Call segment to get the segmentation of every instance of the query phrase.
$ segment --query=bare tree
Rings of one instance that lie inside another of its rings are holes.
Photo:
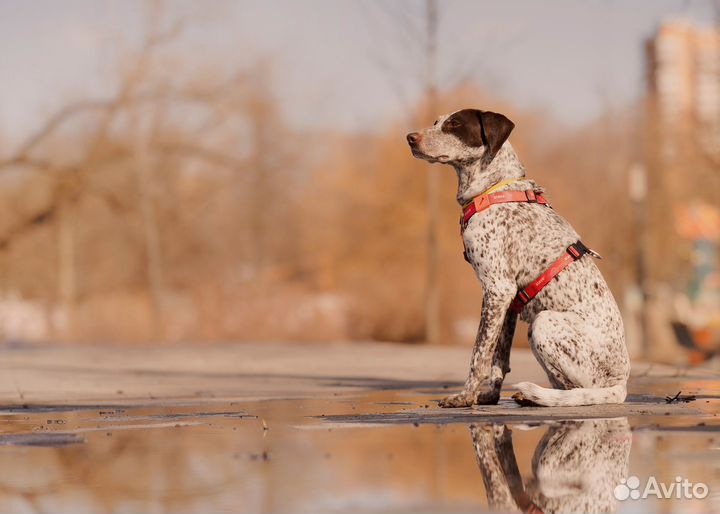
[[[382,14],[381,20],[371,20],[376,31],[382,20],[391,22],[394,45],[404,50],[402,60],[408,73],[398,73],[399,65],[397,57],[386,53],[375,56],[375,61],[384,72],[398,98],[405,104],[414,124],[421,123],[417,118],[418,113],[426,123],[438,114],[438,91],[440,87],[449,90],[479,76],[485,68],[480,65],[482,56],[501,44],[506,49],[510,41],[497,38],[484,44],[484,52],[471,55],[469,59],[459,57],[445,65],[445,69],[439,71],[437,62],[438,44],[438,31],[441,20],[437,0],[425,0],[421,14],[400,8],[397,3],[388,2],[379,4]],[[439,213],[438,205],[439,181],[438,171],[428,165],[426,175],[426,206],[427,212],[426,257],[427,263],[424,305],[425,317],[425,340],[434,343],[440,342],[441,336],[438,231]],[[410,107],[415,102],[400,79],[408,74],[422,84],[421,110]],[[372,17],[372,10],[367,14]]]
[[[77,220],[77,205],[86,198],[99,198],[122,216],[140,215],[144,263],[144,281],[151,294],[156,337],[163,338],[164,313],[168,286],[166,253],[177,251],[167,246],[179,241],[177,237],[165,238],[161,229],[165,213],[182,209],[171,199],[165,199],[160,181],[166,173],[177,174],[177,163],[200,162],[209,167],[226,171],[232,187],[222,183],[205,201],[211,203],[229,192],[239,197],[247,194],[247,181],[250,174],[269,184],[274,164],[255,167],[252,159],[267,159],[270,152],[263,150],[263,143],[279,124],[267,109],[255,109],[265,87],[250,78],[257,78],[259,70],[239,71],[228,78],[212,79],[205,83],[196,76],[177,87],[167,75],[155,76],[161,50],[182,33],[183,21],[165,24],[159,3],[153,3],[150,10],[148,34],[128,69],[122,74],[116,94],[106,100],[85,100],[68,104],[51,117],[0,163],[0,170],[22,170],[28,174],[39,174],[50,183],[50,199],[36,212],[19,217],[0,236],[0,251],[7,250],[21,237],[46,224],[54,224],[57,237],[57,284],[55,298],[67,314],[68,322],[64,336],[73,336],[73,311],[78,299],[78,223],[88,226],[88,220]],[[252,125],[265,123],[262,137],[255,137],[255,151],[245,154],[239,150],[234,127],[241,118]],[[106,171],[119,168],[127,172],[134,190],[117,190],[106,181]],[[69,135],[78,130],[85,136],[72,158],[58,150]],[[253,203],[239,219],[260,219],[264,213],[256,196],[249,194]],[[177,112],[190,112],[188,118],[198,122],[177,124]],[[182,206],[184,212],[190,208],[203,209],[198,206]],[[172,219],[181,219],[185,214],[173,214]],[[263,255],[262,241],[256,255]]]
[[[425,314],[426,322],[426,338],[429,343],[437,343],[440,339],[439,284],[438,282],[439,254],[437,229],[439,216],[438,205],[438,179],[437,170],[431,169],[431,165],[427,163],[427,200],[428,220],[427,243],[428,262],[426,284]],[[425,99],[427,112],[426,119],[430,119],[437,114],[437,36],[439,19],[436,0],[426,0],[426,31],[425,52],[426,56]]]

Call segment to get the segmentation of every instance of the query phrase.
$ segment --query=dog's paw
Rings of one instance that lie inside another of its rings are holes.
[[[457,394],[451,395],[443,399],[438,402],[439,407],[444,408],[452,408],[469,407],[473,405],[475,396],[465,391],[462,392]]]
[[[497,404],[499,400],[499,391],[491,390],[492,391],[472,392],[465,390],[459,393],[449,396],[439,401],[438,405],[443,408],[450,408],[469,407],[473,405],[480,405]]]
[[[475,405],[493,405],[498,403],[500,398],[500,389],[499,388],[495,389],[490,389],[475,393]]]

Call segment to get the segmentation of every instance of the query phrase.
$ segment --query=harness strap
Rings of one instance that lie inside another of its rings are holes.
[[[580,241],[577,241],[566,248],[565,253],[552,264],[540,275],[531,283],[518,291],[510,307],[513,312],[519,314],[528,303],[554,278],[570,264],[588,253],[593,252]]]
[[[517,202],[530,203],[537,203],[543,205],[550,205],[542,195],[531,189],[521,191],[517,190],[503,191],[492,193],[479,195],[475,197],[463,207],[463,215],[461,221],[462,228],[464,229],[470,219],[476,214],[485,210],[491,206],[496,204]]]
[[[535,503],[533,502],[532,501],[525,511],[526,512],[530,514],[544,514],[543,510]]]

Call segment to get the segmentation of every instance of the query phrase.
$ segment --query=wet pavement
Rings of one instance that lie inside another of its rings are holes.
[[[5,347],[0,388],[5,404],[0,410],[0,512],[530,512],[720,512],[720,380],[712,369],[681,370],[636,364],[626,405],[564,409],[520,408],[511,403],[509,388],[498,406],[447,410],[436,408],[435,401],[458,386],[467,354],[464,348],[433,349],[379,345],[358,346],[227,345],[219,347],[111,348],[83,347]],[[513,354],[513,376],[537,380],[537,371],[527,351]],[[633,499],[654,483],[646,498]]]

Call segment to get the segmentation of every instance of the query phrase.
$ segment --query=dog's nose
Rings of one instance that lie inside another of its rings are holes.
[[[420,141],[421,137],[421,134],[417,132],[412,132],[414,133],[409,133],[407,136],[407,140],[409,144],[414,144]]]

